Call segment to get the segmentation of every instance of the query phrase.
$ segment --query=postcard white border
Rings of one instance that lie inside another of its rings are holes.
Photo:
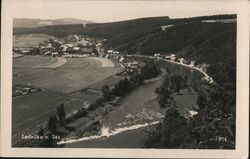
[[[236,113],[237,111],[236,132],[236,150],[197,150],[175,149],[100,149],[78,148],[11,148],[11,99],[12,65],[12,26],[13,10],[11,10],[11,6],[14,0],[3,0],[2,5],[1,42],[1,117],[1,151],[0,155],[7,157],[25,157],[29,156],[40,157],[99,157],[111,157],[118,158],[116,157],[129,158],[177,158],[248,158],[248,142],[249,138],[248,134],[249,130],[248,124],[249,114],[249,16],[249,1],[221,1],[204,1],[204,6],[210,7],[226,4],[230,6],[234,6],[237,13],[237,106]],[[195,3],[198,1],[183,1],[183,3]]]

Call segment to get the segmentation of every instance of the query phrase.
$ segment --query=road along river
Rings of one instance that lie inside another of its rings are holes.
[[[149,130],[154,128],[155,125],[161,121],[164,116],[166,109],[159,108],[155,99],[158,96],[154,92],[156,88],[160,86],[164,78],[164,74],[151,80],[147,81],[141,86],[132,91],[131,93],[119,100],[117,108],[111,112],[103,119],[102,123],[102,127],[100,131],[99,135],[86,136],[79,138],[68,138],[64,139],[57,144],[64,144],[65,147],[75,147],[98,148],[139,148],[143,147],[144,140],[146,139]],[[177,108],[183,116],[192,107],[196,107],[197,94],[193,91],[191,87],[189,87],[180,91],[181,95],[172,95],[176,101]],[[200,72],[186,68],[185,67],[169,63],[167,65],[173,74],[177,73],[188,77],[188,82],[189,84],[202,78],[202,74]]]

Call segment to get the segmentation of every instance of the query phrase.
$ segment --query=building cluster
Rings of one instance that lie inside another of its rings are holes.
[[[172,53],[168,55],[164,56],[159,53],[155,53],[157,54],[154,54],[154,58],[159,59],[163,59],[174,62],[177,62],[181,64],[185,64],[190,66],[193,67],[195,66],[195,61],[193,61],[187,60],[181,57],[176,57],[176,55]]]
[[[93,52],[95,48],[95,46],[88,42],[84,43],[76,43],[81,40],[86,40],[82,37],[74,34],[75,35],[70,35],[70,36],[63,39],[50,39],[41,43],[40,42],[38,47],[20,48],[14,48],[13,51],[23,54],[33,54],[33,55],[37,54],[46,56],[50,56],[57,57],[55,56],[74,57],[81,57],[85,54],[91,55]]]
[[[131,74],[139,72],[141,69],[145,64],[140,62],[134,61],[136,60],[131,59],[126,56],[122,54],[118,51],[110,49],[106,51],[106,52],[98,54],[101,56],[99,57],[111,59],[118,61],[125,69],[126,70],[122,73],[125,75],[131,75]]]
[[[12,95],[13,97],[20,96],[29,95],[27,94],[34,93],[42,90],[39,88],[29,87],[31,86],[16,85],[17,86],[13,86],[12,91]]]
[[[70,43],[66,43],[63,41],[55,41],[55,40],[52,42],[50,42],[42,46],[39,47],[43,50],[41,50],[41,53],[48,56],[53,56],[53,57],[57,56],[72,57],[76,57],[87,56],[84,54],[89,54],[93,53],[94,47],[89,45],[90,44],[82,45],[84,44]],[[77,38],[75,39],[79,40],[79,38]],[[75,36],[77,37],[75,34],[74,38]]]
[[[181,57],[176,57],[176,55],[174,54],[170,54],[164,57],[164,56],[158,53],[156,53],[155,55],[154,53],[154,58],[158,60],[160,59],[164,59],[168,61],[180,64],[186,66],[194,68],[202,72],[204,73],[202,74],[205,74],[204,80],[209,81],[207,82],[212,83],[214,82],[213,79],[206,74],[207,68],[210,66],[207,64],[197,64],[196,61],[193,61],[187,60]]]

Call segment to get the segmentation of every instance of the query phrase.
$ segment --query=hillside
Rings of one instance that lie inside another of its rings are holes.
[[[115,25],[111,26],[115,29],[113,36],[111,35],[106,27],[102,26],[102,35],[108,39],[104,43],[106,47],[108,47],[130,54],[141,54],[152,55],[159,52],[163,54],[171,52],[176,54],[176,56],[183,57],[190,60],[194,60],[198,63],[205,63],[210,65],[207,71],[209,75],[211,75],[218,84],[223,85],[230,83],[235,85],[236,79],[236,15],[225,15],[223,16],[200,17],[185,19],[170,19],[163,22],[162,23],[152,24],[148,27],[144,25],[141,29],[127,29],[119,32],[115,30],[117,29]],[[166,26],[165,30],[160,26]]]
[[[85,31],[86,34],[94,36],[98,36],[108,38],[104,43],[106,47],[115,49],[128,54],[141,54],[152,55],[159,52],[163,54],[171,52],[180,57],[184,57],[185,59],[194,60],[198,63],[205,63],[210,65],[207,71],[209,75],[211,75],[218,84],[223,85],[230,83],[235,85],[236,79],[236,15],[224,15],[220,16],[201,17],[182,19],[170,19],[163,21],[155,21],[145,25],[140,20],[132,27],[132,22],[128,23],[126,27],[120,27],[121,23],[107,24],[94,24]],[[165,25],[165,30],[160,27]],[[96,29],[96,32],[92,31]]]
[[[13,21],[13,27],[16,28],[31,28],[44,26],[59,25],[79,24],[83,24],[94,23],[91,21],[84,20],[71,18],[51,19],[37,19],[19,18],[14,18]]]

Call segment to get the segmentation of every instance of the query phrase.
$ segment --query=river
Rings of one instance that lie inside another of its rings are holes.
[[[131,93],[119,100],[117,108],[111,112],[103,119],[101,131],[99,135],[86,137],[70,141],[66,141],[64,146],[70,148],[80,147],[91,148],[139,148],[143,147],[144,140],[148,137],[148,132],[154,129],[156,124],[161,121],[164,116],[166,110],[159,107],[155,99],[158,96],[154,92],[156,88],[160,86],[164,78],[164,74],[146,82],[142,85],[131,92]],[[191,107],[197,107],[196,100],[198,95],[193,91],[191,86],[180,91],[180,95],[173,95],[177,109],[183,115],[189,111]],[[168,66],[172,74],[177,73],[188,77],[188,85],[195,81],[199,80],[203,76],[198,71],[192,70],[184,67],[169,63]]]

